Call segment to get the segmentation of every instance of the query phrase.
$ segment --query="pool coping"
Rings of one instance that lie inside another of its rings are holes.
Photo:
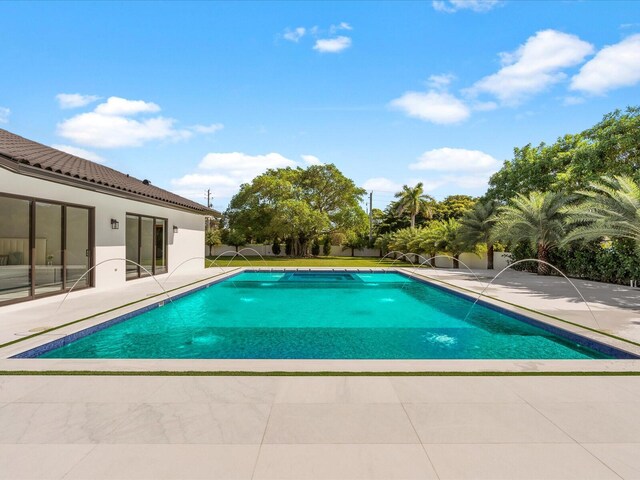
[[[39,351],[53,342],[58,346],[125,320],[145,311],[160,307],[168,300],[153,298],[145,299],[58,327],[55,332],[27,338],[0,349],[0,372],[44,373],[49,372],[98,372],[118,374],[141,374],[145,372],[168,373],[273,374],[439,374],[542,373],[597,373],[629,373],[640,372],[640,345],[587,327],[491,297],[484,294],[478,303],[526,322],[556,333],[560,330],[564,337],[578,337],[582,343],[594,342],[601,351],[602,346],[629,353],[634,359],[530,360],[365,360],[341,359],[337,360],[257,359],[63,359],[14,358],[35,349]],[[342,268],[284,267],[262,268],[238,268],[238,269],[174,289],[170,298],[174,300],[244,272],[326,271],[363,273],[380,272],[396,272],[472,301],[478,297],[478,293],[451,284],[404,268]]]

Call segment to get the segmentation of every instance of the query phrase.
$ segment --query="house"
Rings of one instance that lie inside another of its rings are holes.
[[[167,274],[178,268],[185,273],[203,269],[203,261],[187,261],[203,252],[205,216],[220,216],[216,211],[113,169],[32,141],[0,128],[0,305],[34,299],[67,291],[77,282],[75,289],[93,287],[100,289],[117,287],[146,276]]]

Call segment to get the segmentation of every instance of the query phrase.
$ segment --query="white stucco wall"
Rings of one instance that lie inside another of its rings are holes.
[[[95,265],[110,259],[125,258],[126,254],[125,247],[126,213],[130,213],[167,218],[168,252],[168,273],[179,267],[178,273],[190,273],[203,270],[203,261],[194,260],[181,264],[192,257],[201,257],[202,247],[204,243],[204,219],[202,215],[105,194],[14,173],[0,167],[0,192],[81,205],[95,208]],[[96,268],[95,287],[101,289],[123,286],[126,282],[125,275],[125,261],[118,260],[101,264]],[[110,223],[112,218],[119,222],[119,230],[113,230]],[[173,234],[173,225],[178,226],[178,233]]]

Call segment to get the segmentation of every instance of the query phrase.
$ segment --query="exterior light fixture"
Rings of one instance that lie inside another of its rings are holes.
[[[174,235],[176,233],[178,233],[178,227],[175,225],[173,225],[173,231]]]
[[[119,222],[115,219],[111,219],[111,229],[115,230],[119,229]]]

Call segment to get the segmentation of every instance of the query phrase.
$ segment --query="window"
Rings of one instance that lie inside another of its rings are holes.
[[[0,224],[0,304],[29,299],[40,296],[68,291],[78,281],[75,289],[92,286],[91,274],[87,274],[92,264],[91,254],[93,246],[91,245],[92,211],[89,207],[74,206],[50,201],[13,196],[0,195],[0,210],[2,217]]]
[[[126,214],[126,257],[128,261],[126,268],[126,278],[131,279],[160,274],[167,272],[167,219],[157,218],[134,214]]]

